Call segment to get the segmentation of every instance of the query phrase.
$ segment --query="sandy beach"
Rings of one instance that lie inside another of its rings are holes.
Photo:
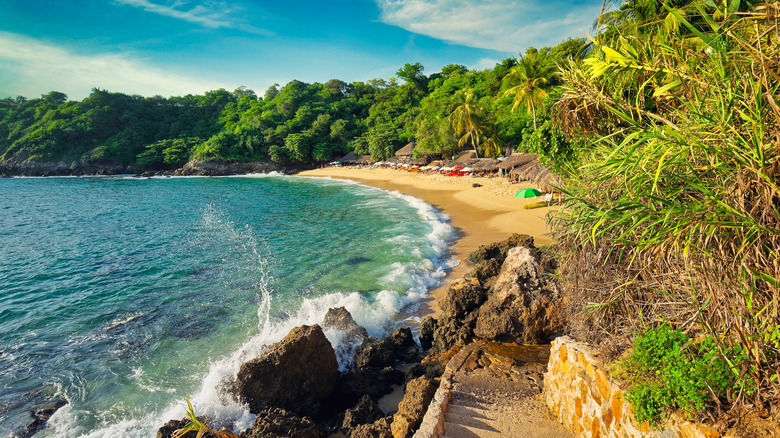
[[[551,240],[545,217],[554,207],[546,207],[534,209],[523,209],[524,205],[539,201],[540,197],[521,199],[513,197],[520,189],[534,186],[527,182],[512,184],[501,178],[473,177],[453,177],[434,174],[411,173],[401,170],[377,168],[329,167],[301,172],[300,176],[348,179],[367,185],[416,197],[434,206],[451,218],[451,225],[456,229],[458,240],[450,247],[454,255],[461,263],[449,272],[441,287],[432,291],[428,299],[421,303],[417,316],[436,315],[440,312],[438,301],[450,283],[463,277],[473,267],[466,259],[478,246],[507,238],[513,233],[533,235],[536,245],[549,244]],[[473,187],[476,182],[482,187]]]

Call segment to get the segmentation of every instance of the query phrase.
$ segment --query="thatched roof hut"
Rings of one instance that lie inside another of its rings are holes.
[[[497,165],[497,168],[506,170],[510,170],[517,167],[528,163],[532,161],[538,161],[538,154],[526,153],[514,153],[501,163]]]
[[[411,157],[413,153],[413,151],[416,145],[416,142],[411,142],[407,144],[407,145],[395,152],[395,156],[398,157]]]
[[[461,154],[455,161],[455,163],[462,164],[470,164],[474,160],[478,158],[475,151],[471,150],[470,151],[466,151]]]
[[[548,170],[545,174],[539,174],[534,181],[537,186],[543,191],[548,192],[556,191],[563,187],[563,181],[559,176],[552,172]]]
[[[356,164],[360,164],[371,165],[375,163],[376,161],[370,156],[372,155],[363,155],[356,160]]]
[[[523,180],[528,180],[535,177],[537,173],[541,172],[543,166],[540,165],[538,161],[532,161],[522,165],[514,168],[510,174],[517,175],[518,179]]]
[[[357,161],[358,159],[354,152],[350,152],[338,160],[342,162],[343,163],[353,163]]]
[[[496,171],[498,167],[497,167],[500,162],[499,160],[492,158],[482,158],[484,159],[479,159],[474,162],[471,166],[474,171],[483,172],[491,172]]]
[[[429,162],[429,158],[428,156],[424,156],[417,159],[411,161],[411,164],[419,165],[420,166],[424,166],[428,164]]]

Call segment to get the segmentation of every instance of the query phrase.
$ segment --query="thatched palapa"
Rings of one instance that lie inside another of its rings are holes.
[[[492,158],[482,158],[484,159],[479,159],[474,162],[471,166],[474,171],[483,172],[491,172],[496,171],[498,167],[497,167],[500,162],[499,160]]]
[[[475,151],[471,150],[472,151],[467,151],[462,153],[455,161],[455,163],[462,164],[469,164],[471,163],[478,158]]]
[[[356,160],[356,164],[373,165],[376,161],[370,156],[372,155],[363,155]]]
[[[526,153],[514,153],[509,157],[501,163],[497,165],[497,169],[510,170],[528,163],[532,161],[538,161],[538,154]]]
[[[358,159],[354,152],[350,152],[344,156],[340,159],[338,160],[344,163],[351,164],[356,162]]]
[[[413,154],[414,149],[416,145],[416,142],[411,142],[407,144],[407,145],[395,152],[395,156],[400,158],[404,158],[406,157],[411,158]]]

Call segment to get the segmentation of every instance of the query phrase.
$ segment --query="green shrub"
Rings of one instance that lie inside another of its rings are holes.
[[[704,409],[706,404],[714,397],[724,397],[727,390],[735,386],[733,374],[729,363],[744,360],[740,351],[732,349],[722,354],[716,342],[711,338],[707,337],[697,340],[691,339],[679,329],[672,329],[667,324],[656,328],[652,328],[636,336],[633,352],[619,364],[622,374],[629,382],[630,386],[626,393],[626,399],[632,404],[637,420],[657,424],[669,410],[681,409],[691,416]]]

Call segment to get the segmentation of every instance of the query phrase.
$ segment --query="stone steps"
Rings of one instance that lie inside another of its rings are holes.
[[[444,422],[444,437],[455,438],[496,438],[507,437],[507,435],[495,429],[490,429],[474,426],[470,426],[454,423]]]

